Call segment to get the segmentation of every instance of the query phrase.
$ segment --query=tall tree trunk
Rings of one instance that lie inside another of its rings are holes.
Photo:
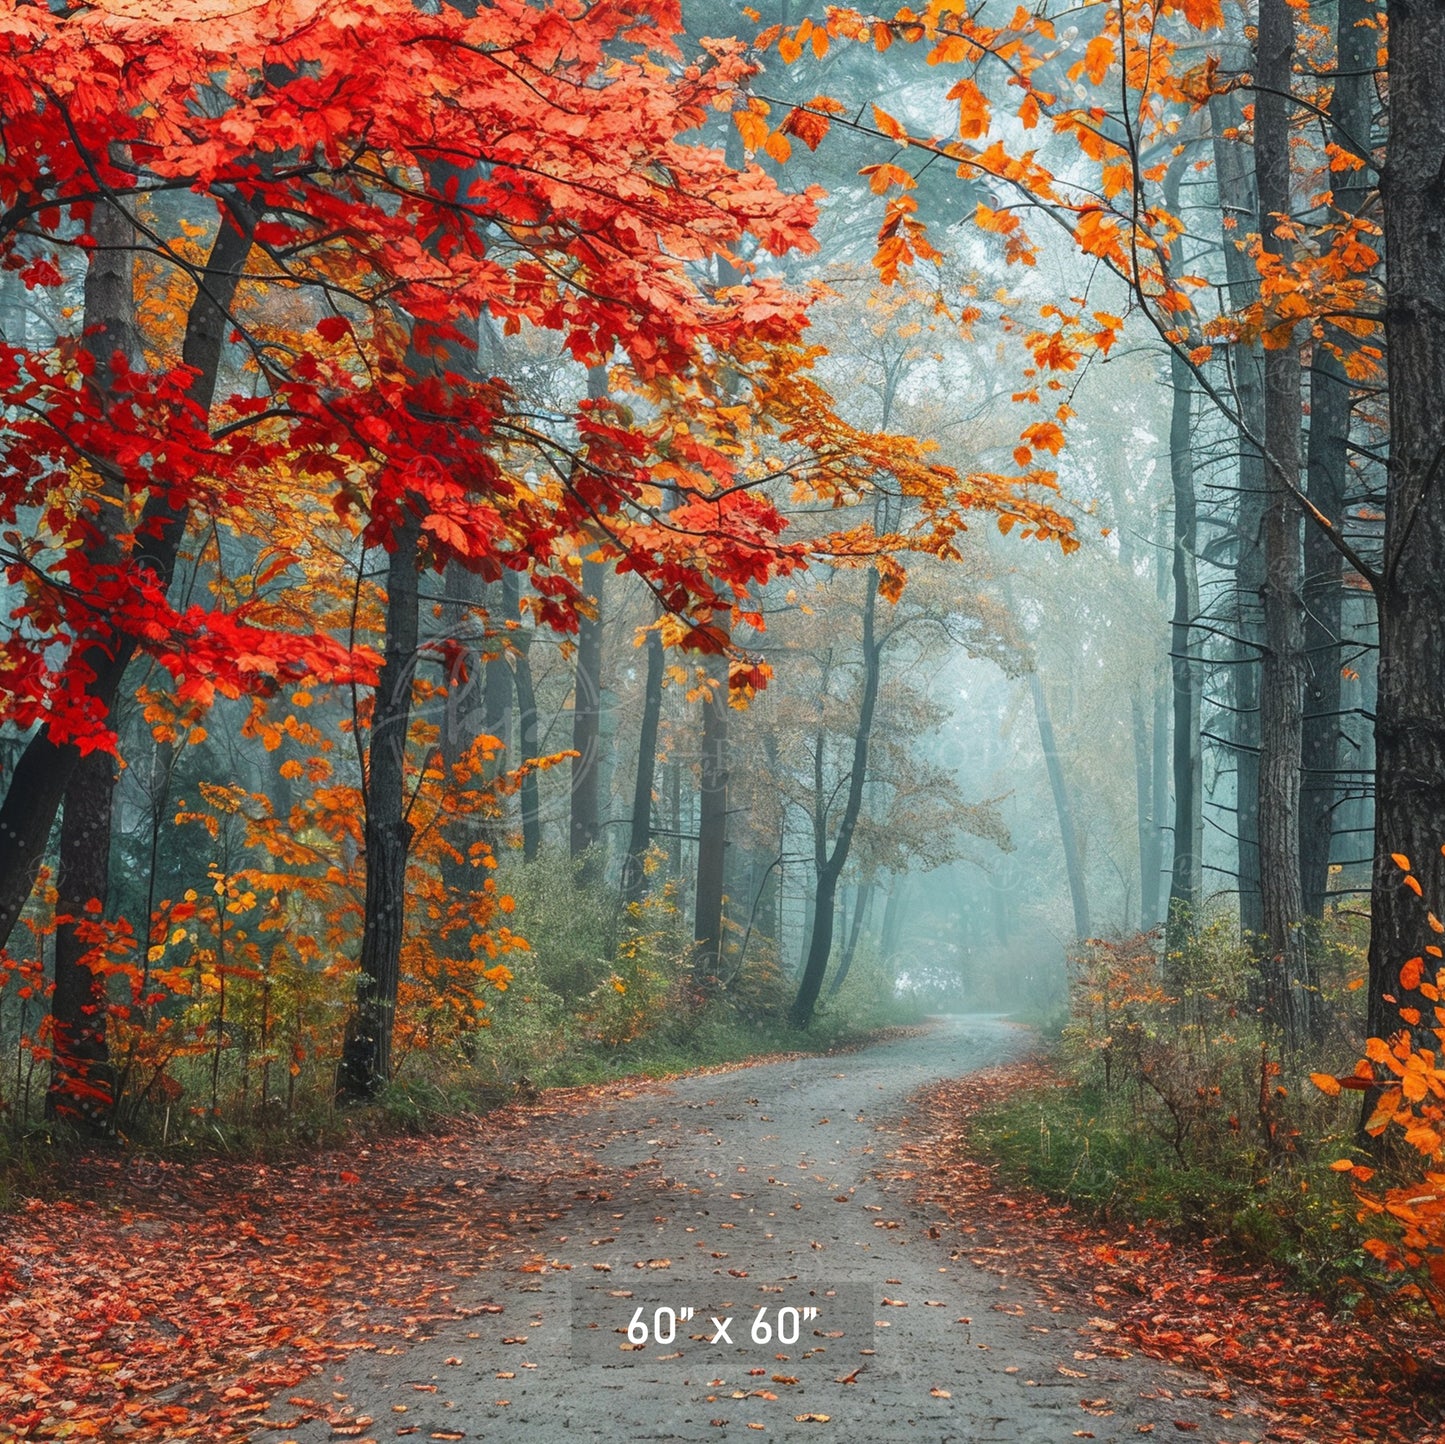
[[[488,604],[486,654],[483,672],[481,722],[481,732],[501,743],[501,752],[485,764],[484,777],[488,783],[494,782],[509,766],[512,753],[512,702],[514,683],[508,649],[509,633],[508,624],[517,618],[519,597],[519,575],[507,569],[496,587],[487,590],[497,592],[495,608]],[[482,839],[494,855],[499,854],[505,844],[506,816],[503,794],[494,794],[489,800],[479,828]]]
[[[1201,720],[1202,670],[1194,649],[1193,626],[1199,611],[1197,564],[1198,527],[1193,462],[1193,392],[1191,371],[1179,357],[1171,355],[1170,473],[1174,516],[1172,559],[1173,601],[1170,634],[1172,693],[1172,775],[1174,798],[1173,843],[1166,925],[1165,986],[1176,986],[1173,964],[1183,939],[1194,930],[1201,896],[1202,862],[1202,769]],[[1177,194],[1177,166],[1170,175],[1171,186]]]
[[[420,520],[410,506],[395,535],[388,563],[384,658],[376,689],[367,756],[365,796],[365,912],[356,998],[337,1071],[337,1096],[343,1101],[359,1101],[375,1095],[391,1078],[392,1046],[406,908],[406,871],[414,829],[407,816],[405,764],[419,637],[419,562]]]
[[[1426,921],[1427,907],[1445,916],[1445,570],[1445,183],[1445,6],[1401,0],[1390,9],[1389,65],[1390,133],[1383,183],[1391,435],[1382,575],[1377,592],[1380,644],[1376,728],[1376,821],[1371,903],[1368,1032],[1384,1038],[1401,1026],[1393,995],[1433,1018],[1433,1003],[1399,988],[1399,967],[1438,941]],[[1407,856],[1424,900],[1405,887],[1395,854]],[[1427,1031],[1426,1046],[1439,1046]]]
[[[1152,679],[1140,679],[1131,693],[1131,737],[1134,751],[1137,837],[1140,887],[1138,913],[1140,931],[1147,931],[1157,925],[1160,873],[1158,817],[1163,794],[1155,794],[1154,751],[1150,735]],[[1121,525],[1119,532],[1119,564],[1130,578],[1136,574],[1132,531]],[[1124,508],[1123,495],[1115,492],[1116,515],[1122,517]]]
[[[4,946],[32,890],[49,835],[71,775],[81,756],[76,746],[54,742],[48,728],[42,727],[26,746],[16,764],[0,812],[0,946]],[[204,271],[205,286],[192,301],[182,346],[182,361],[194,370],[187,397],[204,414],[210,411],[229,324],[229,310],[251,243],[253,221],[240,206],[225,210]],[[133,559],[149,573],[162,590],[170,587],[188,514],[171,506],[169,488],[159,484],[148,496],[135,532],[138,539]],[[123,634],[81,642],[82,656],[93,675],[86,692],[109,714],[137,639]]]
[[[694,973],[706,985],[719,974],[722,948],[727,837],[728,757],[728,662],[725,655],[719,658],[720,677],[703,704],[703,728],[701,749],[694,921]]]
[[[538,713],[530,661],[533,634],[530,627],[523,627],[516,635],[516,651],[513,668],[517,697],[519,744],[522,762],[529,763],[537,756],[539,741]],[[519,791],[524,861],[528,863],[536,861],[540,850],[541,836],[538,772],[530,768],[522,778]]]
[[[583,560],[581,581],[584,594],[593,601],[593,616],[580,618],[574,677],[572,747],[578,755],[572,760],[569,850],[573,861],[582,860],[577,879],[584,883],[595,882],[601,873],[599,796],[600,792],[602,666],[606,562],[589,558]],[[605,366],[591,366],[587,374],[587,397],[596,402],[607,395],[608,376]]]
[[[831,954],[838,880],[847,861],[862,804],[873,721],[880,681],[881,645],[874,634],[879,579],[877,571],[870,567],[866,584],[862,628],[863,686],[847,796],[831,850],[824,835],[815,836],[816,893],[813,906],[813,925],[800,984],[789,1014],[792,1026],[802,1028],[810,1024]]]
[[[604,562],[588,559],[582,563],[582,587],[595,606],[595,614],[580,621],[574,676],[572,748],[576,751],[571,766],[570,853],[574,860],[585,859],[582,881],[594,881],[599,868],[595,849],[600,841],[599,787],[600,763],[601,677],[603,641],[603,606],[607,568]]]
[[[1304,644],[1307,672],[1303,728],[1300,841],[1303,909],[1307,917],[1322,918],[1327,898],[1332,839],[1335,833],[1341,752],[1343,587],[1340,554],[1320,527],[1306,526],[1304,541]],[[1348,454],[1353,398],[1342,360],[1330,346],[1350,347],[1352,341],[1343,331],[1329,330],[1313,349],[1307,479],[1309,499],[1321,513],[1338,524],[1343,514],[1349,473]],[[1330,107],[1334,142],[1347,152],[1370,145],[1376,30],[1366,22],[1376,11],[1368,0],[1338,0],[1336,31],[1336,75]],[[1345,220],[1360,214],[1368,196],[1369,164],[1336,174],[1333,198],[1334,211]]]
[[[482,580],[453,561],[445,570],[442,622],[448,641],[455,645],[446,682],[446,694],[439,742],[443,767],[449,785],[453,785],[457,769],[485,728],[481,698],[483,667],[482,624],[476,612],[485,599]],[[443,855],[440,874],[447,889],[456,895],[467,892],[476,876],[469,850],[482,834],[476,817],[470,813],[453,816],[445,826],[445,840],[458,856]],[[470,956],[469,945],[463,940],[464,956]]]
[[[1152,756],[1153,838],[1152,854],[1154,865],[1148,928],[1158,927],[1165,915],[1161,902],[1167,832],[1170,825],[1169,808],[1169,782],[1172,740],[1170,734],[1170,707],[1172,699],[1172,669],[1161,664],[1152,689],[1153,717],[1151,731]],[[1165,524],[1161,513],[1154,559],[1156,598],[1162,604],[1169,602],[1172,590],[1172,551],[1167,565],[1165,558]]]
[[[879,946],[882,959],[886,962],[891,962],[898,948],[901,934],[904,901],[907,888],[906,879],[894,877],[891,882],[880,930]]]
[[[670,830],[668,852],[669,873],[672,878],[682,881],[684,855],[682,829],[681,778],[681,762],[674,756],[669,765],[669,812]]]
[[[106,983],[87,964],[92,948],[73,922],[60,922],[56,929],[51,1007],[53,1058],[45,1111],[99,1133],[109,1126],[113,1099],[107,1035]],[[95,247],[90,254],[84,288],[83,345],[96,362],[90,383],[98,388],[100,405],[108,411],[114,398],[113,359],[119,354],[127,369],[141,365],[142,351],[135,318],[134,285],[135,231],[130,217],[118,205],[102,203],[95,208],[92,229]],[[103,913],[109,899],[112,814],[117,765],[114,756],[97,750],[76,762],[63,794],[56,909],[57,916],[94,921],[93,909]],[[106,484],[101,498],[93,560],[114,566],[122,559],[116,537],[124,521],[125,499],[114,484]]]
[[[1135,766],[1136,812],[1140,887],[1139,926],[1141,931],[1147,931],[1154,925],[1158,898],[1158,861],[1155,851],[1156,833],[1154,823],[1155,802],[1152,790],[1152,753],[1148,716],[1141,688],[1136,687],[1131,697],[1131,724]]]
[[[1265,350],[1265,442],[1270,471],[1265,524],[1264,652],[1260,692],[1260,876],[1264,928],[1261,955],[1265,1012],[1280,1029],[1288,1047],[1300,1044],[1313,1011],[1300,925],[1304,909],[1300,891],[1299,808],[1304,680],[1300,513],[1284,483],[1299,480],[1302,391],[1299,351],[1293,341]],[[1264,251],[1288,260],[1292,247],[1276,231],[1291,216],[1290,118],[1295,26],[1290,0],[1261,0],[1259,14],[1255,146]]]
[[[1056,810],[1073,910],[1075,938],[1081,940],[1090,937],[1090,918],[1086,886],[1071,800],[1058,751],[1050,713],[1042,684],[1036,670],[1031,670],[1028,675],[1030,691],[1035,711],[1047,773]]]
[[[638,745],[638,755],[627,857],[624,864],[623,885],[625,901],[639,904],[646,892],[645,858],[651,844],[653,795],[656,774],[657,744],[663,693],[664,654],[660,634],[654,629],[648,632],[645,646],[646,660],[643,706]]]
[[[855,899],[853,915],[839,966],[829,986],[829,997],[837,996],[845,983],[857,952],[863,928],[870,908],[875,886],[874,880],[870,879],[859,886]]]
[[[1153,868],[1152,906],[1148,914],[1150,928],[1158,927],[1166,914],[1162,902],[1166,833],[1169,826],[1169,784],[1172,744],[1170,732],[1170,711],[1172,696],[1171,670],[1162,667],[1153,689],[1153,722],[1151,730],[1152,758],[1152,793],[1154,808],[1152,822],[1153,844],[1152,848]]]
[[[1236,438],[1239,454],[1235,579],[1235,638],[1228,657],[1236,780],[1236,866],[1241,932],[1252,937],[1264,928],[1259,873],[1259,667],[1263,641],[1260,623],[1261,592],[1264,586],[1264,516],[1268,486],[1262,455],[1254,439],[1265,435],[1263,357],[1258,342],[1231,347],[1236,405],[1242,424]],[[1260,227],[1258,189],[1248,146],[1229,136],[1244,124],[1245,93],[1237,90],[1211,98],[1210,107],[1214,157],[1223,221],[1227,223],[1222,233],[1226,275],[1231,307],[1241,311],[1258,298],[1259,272],[1246,248],[1247,237]],[[1243,39],[1232,42],[1223,56],[1229,71],[1250,71],[1253,57]]]

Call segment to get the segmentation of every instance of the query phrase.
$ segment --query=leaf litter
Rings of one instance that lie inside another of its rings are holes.
[[[1228,1403],[1231,1384],[1244,1384],[1263,1401],[1270,1439],[1296,1444],[1358,1440],[1444,1444],[1445,1344],[1429,1321],[1373,1315],[1367,1323],[1336,1316],[1324,1302],[1293,1288],[1280,1271],[1245,1260],[1222,1239],[1185,1240],[1143,1225],[1099,1223],[1025,1185],[1004,1187],[995,1168],[968,1153],[969,1123],[1003,1096],[1059,1084],[1042,1060],[1033,1057],[932,1085],[910,1099],[908,1125],[885,1177],[911,1180],[917,1201],[949,1220],[940,1231],[957,1256],[997,1275],[1027,1279],[1049,1303],[1084,1309],[1090,1316],[1080,1357],[1124,1357],[1133,1351],[1197,1371],[1217,1381],[1218,1397]]]

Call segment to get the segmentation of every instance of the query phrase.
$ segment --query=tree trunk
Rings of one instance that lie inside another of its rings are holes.
[[[1265,1013],[1280,1029],[1287,1047],[1302,1043],[1313,1008],[1300,927],[1303,907],[1300,891],[1299,810],[1304,678],[1300,514],[1284,483],[1298,481],[1302,394],[1299,351],[1292,341],[1265,351],[1265,442],[1270,471],[1265,524],[1264,652],[1260,691],[1260,878],[1264,929],[1261,954]],[[1255,144],[1263,245],[1267,252],[1287,259],[1292,247],[1275,231],[1291,213],[1290,116],[1295,29],[1290,0],[1261,0],[1259,15]]]
[[[1197,567],[1197,501],[1194,484],[1192,448],[1192,379],[1187,366],[1176,356],[1171,356],[1171,387],[1170,465],[1174,518],[1172,559],[1173,603],[1170,637],[1172,692],[1172,775],[1174,795],[1174,830],[1166,934],[1165,967],[1166,987],[1175,985],[1170,959],[1194,928],[1200,902],[1201,861],[1198,842],[1202,818],[1201,667],[1195,655],[1192,630],[1199,606]]]
[[[507,625],[517,617],[519,596],[519,578],[517,572],[506,570],[496,588],[487,589],[499,593],[495,611],[489,598],[482,690],[481,731],[501,743],[501,752],[485,765],[484,776],[487,782],[494,782],[510,764],[512,744],[511,732],[514,683],[508,649],[509,632]],[[478,829],[483,840],[494,855],[499,854],[505,844],[506,818],[503,795],[496,794],[488,801]]]
[[[1335,833],[1341,754],[1343,582],[1341,556],[1320,527],[1306,526],[1304,541],[1304,647],[1307,671],[1303,728],[1300,838],[1303,908],[1306,917],[1322,918],[1327,899],[1332,840]],[[1346,348],[1354,344],[1344,331],[1329,330],[1313,347],[1307,477],[1309,499],[1320,512],[1338,525],[1343,514],[1349,473],[1348,452],[1352,406],[1351,389],[1341,357],[1324,342]],[[1334,143],[1349,152],[1370,142],[1376,30],[1360,23],[1375,14],[1367,0],[1339,0],[1336,27],[1337,71],[1330,108]],[[1333,195],[1334,211],[1345,220],[1359,214],[1366,203],[1369,167],[1339,172]]]
[[[519,743],[522,761],[529,764],[536,757],[539,744],[538,712],[530,663],[530,651],[533,637],[530,627],[523,627],[516,635],[516,652],[513,669],[517,696]],[[539,854],[541,838],[539,784],[537,771],[530,769],[523,776],[519,790],[524,862],[535,862]]]
[[[81,938],[74,923],[59,923],[54,944],[54,989],[51,1000],[53,1058],[51,1080],[46,1102],[46,1112],[97,1133],[109,1130],[113,1103],[107,1032],[107,991],[104,977],[93,972],[87,962],[94,946]],[[62,819],[56,905],[57,915],[97,922],[109,898],[111,827],[117,764],[113,755],[97,750],[82,758],[71,774],[65,793]]]
[[[1433,1018],[1433,1003],[1399,988],[1400,965],[1438,942],[1427,921],[1427,908],[1445,915],[1445,624],[1445,184],[1445,11],[1441,2],[1391,5],[1389,61],[1390,133],[1383,185],[1387,291],[1386,317],[1391,431],[1383,567],[1378,592],[1380,649],[1376,726],[1376,827],[1371,902],[1368,1029],[1383,1038],[1402,1026],[1391,994]],[[1407,856],[1424,899],[1405,887],[1395,854]],[[1422,1031],[1427,1047],[1439,1047],[1427,1025]]]
[[[441,759],[449,787],[455,786],[456,770],[485,728],[482,703],[482,628],[477,612],[485,597],[480,578],[453,561],[445,570],[442,622],[447,641],[454,644],[448,673],[440,739]],[[455,895],[467,893],[476,875],[470,853],[471,846],[482,834],[475,814],[466,813],[452,816],[445,826],[445,840],[458,856],[443,854],[440,871],[444,884]],[[463,956],[469,956],[469,947],[463,939]]]
[[[74,746],[55,742],[43,726],[26,746],[16,764],[0,812],[0,948],[5,945],[32,889],[55,818],[80,753]],[[229,310],[251,243],[252,219],[237,220],[226,211],[206,263],[204,288],[192,302],[182,348],[182,361],[194,371],[187,398],[204,413],[210,411],[229,322]],[[185,526],[187,513],[171,508],[167,487],[156,486],[143,507],[133,559],[150,573],[161,590],[170,586]],[[86,692],[109,713],[136,645],[134,636],[105,636],[80,643],[83,660],[94,674]]]
[[[1056,810],[1073,910],[1075,938],[1081,940],[1090,937],[1090,920],[1086,886],[1071,802],[1058,751],[1046,697],[1037,670],[1029,671],[1029,685],[1037,720],[1047,773]]]
[[[694,923],[694,973],[706,987],[719,973],[722,947],[725,879],[728,760],[728,663],[725,656],[718,659],[722,675],[703,704],[703,731],[701,748]]]
[[[113,1102],[107,1038],[107,992],[105,982],[86,963],[93,949],[73,923],[60,922],[56,929],[51,1007],[53,1057],[46,1109],[48,1116],[61,1117],[96,1133],[110,1127]],[[109,901],[111,832],[117,760],[106,752],[93,752],[77,761],[64,787],[56,905],[56,916],[98,921]],[[134,286],[135,231],[130,218],[118,205],[101,203],[95,209],[92,226],[95,249],[91,252],[84,285],[83,344],[95,361],[91,384],[99,388],[101,406],[109,411],[114,358],[119,352],[128,368],[140,366],[143,355],[135,319]],[[124,520],[125,499],[114,484],[106,483],[96,521],[95,562],[113,565],[122,560],[116,536]]]
[[[891,963],[899,946],[903,915],[903,905],[907,887],[906,879],[894,878],[890,887],[881,925],[879,945],[881,956],[885,963]]]
[[[1152,907],[1148,914],[1151,928],[1158,927],[1165,917],[1161,899],[1163,887],[1166,834],[1169,823],[1169,784],[1172,744],[1170,733],[1170,708],[1172,699],[1171,672],[1165,667],[1156,681],[1153,691],[1153,723],[1151,731],[1154,813],[1152,821],[1153,843],[1153,870]]]
[[[653,795],[656,772],[657,744],[662,702],[664,662],[663,645],[659,634],[655,629],[648,632],[645,646],[646,670],[629,841],[623,876],[624,900],[631,904],[640,903],[646,892],[645,858],[651,844]]]
[[[1171,760],[1170,707],[1172,700],[1172,668],[1161,666],[1152,686],[1153,718],[1151,732],[1152,756],[1152,795],[1153,801],[1152,834],[1153,877],[1152,890],[1146,895],[1153,901],[1148,913],[1148,928],[1158,927],[1166,915],[1161,904],[1167,831],[1169,827],[1169,781]],[[1154,559],[1156,598],[1162,605],[1170,600],[1172,589],[1172,552],[1168,566],[1165,560],[1165,523],[1161,513]]]
[[[674,756],[669,766],[669,811],[670,831],[668,851],[669,876],[681,882],[684,873],[683,863],[684,855],[682,829],[681,778],[681,762]]]
[[[406,909],[406,872],[413,832],[407,813],[405,764],[419,636],[418,574],[420,521],[411,507],[396,531],[387,571],[384,659],[376,689],[367,756],[365,799],[365,914],[355,1006],[347,1027],[337,1074],[337,1094],[340,1101],[358,1101],[375,1095],[391,1079],[392,1045]]]
[[[595,849],[600,841],[599,789],[600,753],[601,684],[604,591],[607,571],[605,563],[589,559],[582,563],[582,590],[594,601],[595,615],[580,621],[574,678],[572,747],[577,753],[571,765],[570,854],[574,860],[583,859],[579,881],[595,881],[599,868]]]
[[[1233,346],[1231,351],[1236,403],[1242,425],[1235,438],[1240,451],[1236,531],[1235,598],[1235,638],[1228,657],[1236,776],[1236,868],[1241,932],[1247,936],[1259,935],[1264,927],[1259,875],[1259,663],[1262,645],[1259,607],[1264,581],[1264,514],[1268,485],[1261,453],[1252,438],[1265,434],[1263,360],[1258,342]],[[1244,125],[1245,93],[1234,91],[1213,97],[1210,104],[1214,156],[1223,220],[1234,224],[1222,230],[1226,274],[1231,308],[1241,311],[1258,298],[1259,272],[1244,246],[1250,233],[1261,227],[1258,190],[1247,146],[1225,134]],[[1223,57],[1229,71],[1249,71],[1252,62],[1249,48],[1242,40],[1233,42]]]
[[[829,998],[834,997],[841,991],[853,963],[871,904],[875,886],[873,880],[860,885],[855,901],[853,915],[840,964],[829,987]]]
[[[1149,722],[1140,688],[1136,687],[1131,697],[1131,724],[1135,769],[1136,811],[1140,888],[1139,925],[1141,931],[1147,931],[1155,924],[1158,895],[1158,860],[1155,854],[1154,799],[1152,789],[1152,751],[1150,743]]]
[[[802,1029],[810,1025],[831,952],[838,880],[847,861],[862,804],[873,721],[880,681],[881,644],[875,638],[875,621],[879,576],[870,566],[864,599],[862,634],[864,680],[846,801],[831,851],[822,835],[815,837],[817,880],[812,932],[799,988],[790,1012],[790,1024]]]

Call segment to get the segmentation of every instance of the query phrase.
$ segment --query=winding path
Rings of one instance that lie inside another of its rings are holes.
[[[457,1317],[429,1339],[389,1353],[358,1353],[347,1369],[291,1392],[333,1401],[365,1422],[341,1435],[316,1418],[286,1433],[300,1444],[328,1444],[339,1437],[536,1441],[714,1441],[755,1439],[1067,1444],[1076,1437],[1123,1441],[1145,1434],[1235,1443],[1259,1438],[1263,1426],[1238,1399],[1225,1411],[1208,1381],[1144,1358],[1099,1355],[1084,1314],[1073,1315],[1027,1283],[973,1267],[946,1224],[910,1201],[911,1182],[878,1180],[916,1088],[1015,1056],[1027,1036],[989,1017],[944,1019],[926,1033],[834,1058],[808,1058],[634,1087],[573,1120],[574,1137],[551,1139],[548,1118],[526,1119],[484,1163],[495,1188],[546,1202],[547,1230],[502,1253],[449,1295]],[[668,1342],[630,1345],[625,1331],[639,1310],[649,1329],[689,1305],[698,1311]],[[577,1170],[557,1169],[554,1144],[565,1142],[580,1160]],[[724,1319],[728,1339],[712,1341]]]

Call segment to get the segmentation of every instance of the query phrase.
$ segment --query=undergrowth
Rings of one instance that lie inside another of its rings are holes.
[[[1227,1240],[1245,1258],[1279,1265],[1301,1285],[1341,1306],[1368,1309],[1392,1288],[1364,1251],[1367,1238],[1349,1176],[1331,1166],[1354,1149],[1354,1117],[1307,1083],[1319,1055],[1290,1058],[1247,1005],[1254,963],[1223,919],[1203,928],[1161,967],[1153,936],[1089,945],[1072,961],[1069,1019],[1049,1045],[1056,1083],[1001,1099],[970,1124],[970,1145],[1014,1180],[1025,1181],[1095,1217],[1126,1224],[1146,1222],[1188,1235]],[[1352,1047],[1344,1026],[1347,995],[1363,964],[1357,940],[1337,926],[1316,947],[1320,992],[1331,1034],[1315,1046],[1331,1054]]]
[[[175,1049],[154,1076],[161,1085],[125,1093],[109,1138],[85,1137],[63,1122],[11,1109],[0,1134],[0,1209],[62,1189],[73,1160],[101,1148],[139,1157],[223,1156],[273,1160],[387,1134],[432,1132],[503,1105],[533,1100],[543,1088],[598,1084],[629,1077],[654,1078],[786,1052],[823,1053],[860,1043],[887,1027],[918,1021],[918,1009],[895,999],[892,975],[862,948],[840,993],[826,1001],[805,1033],[788,1027],[785,1017],[795,984],[781,966],[772,940],[754,934],[740,959],[738,937],[730,938],[717,978],[698,978],[688,929],[669,886],[636,907],[621,904],[615,886],[587,882],[566,859],[544,859],[500,879],[515,904],[514,929],[526,943],[508,955],[508,982],[488,985],[476,1027],[417,1027],[397,1055],[394,1079],[371,1104],[339,1108],[334,1101],[334,1054],[319,1048],[287,1070],[272,1066],[268,1085],[242,1018],[195,1055]],[[31,1090],[43,1097],[43,1071]]]

